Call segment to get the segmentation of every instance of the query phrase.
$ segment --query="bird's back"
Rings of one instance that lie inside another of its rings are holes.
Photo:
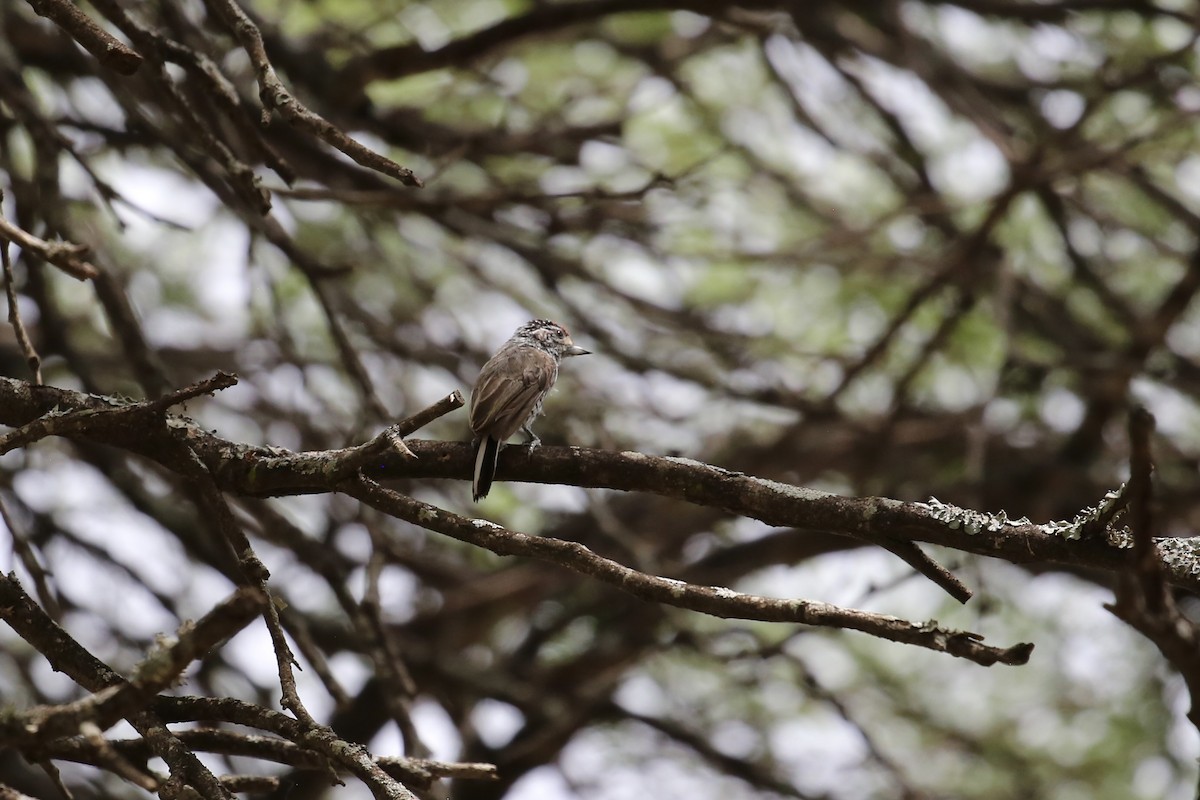
[[[472,393],[469,417],[470,428],[479,437],[489,436],[503,442],[514,434],[530,419],[540,413],[544,397],[557,379],[558,360],[541,348],[525,344],[510,343],[495,354],[482,368]]]

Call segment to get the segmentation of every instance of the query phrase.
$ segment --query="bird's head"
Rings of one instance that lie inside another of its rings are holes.
[[[527,341],[531,344],[538,346],[560,359],[564,357],[588,354],[591,352],[575,345],[567,329],[562,325],[553,321],[542,319],[535,319],[520,327],[514,334],[514,338]]]

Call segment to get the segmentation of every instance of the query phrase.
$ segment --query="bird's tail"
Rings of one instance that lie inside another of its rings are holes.
[[[478,444],[473,475],[473,499],[477,501],[487,496],[493,481],[495,474],[499,449],[499,441],[490,436],[482,436]]]

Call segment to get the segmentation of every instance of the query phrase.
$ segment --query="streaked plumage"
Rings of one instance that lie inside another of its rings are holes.
[[[493,479],[500,445],[517,432],[522,431],[534,448],[541,442],[531,429],[534,419],[541,414],[543,401],[557,379],[559,363],[563,357],[582,355],[589,352],[574,345],[567,330],[557,322],[538,319],[522,325],[483,367],[473,389],[469,416],[470,428],[478,439],[473,479],[473,497],[476,501],[487,495]]]

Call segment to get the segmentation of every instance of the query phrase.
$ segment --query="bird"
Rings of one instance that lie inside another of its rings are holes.
[[[473,388],[469,412],[469,423],[474,436],[475,457],[472,485],[473,498],[476,502],[487,496],[494,478],[500,446],[518,431],[524,433],[531,448],[539,447],[540,439],[531,429],[532,422],[542,413],[543,400],[556,382],[560,362],[565,357],[584,355],[591,352],[574,344],[568,330],[559,323],[544,319],[533,319],[518,328],[511,337],[483,366]]]

